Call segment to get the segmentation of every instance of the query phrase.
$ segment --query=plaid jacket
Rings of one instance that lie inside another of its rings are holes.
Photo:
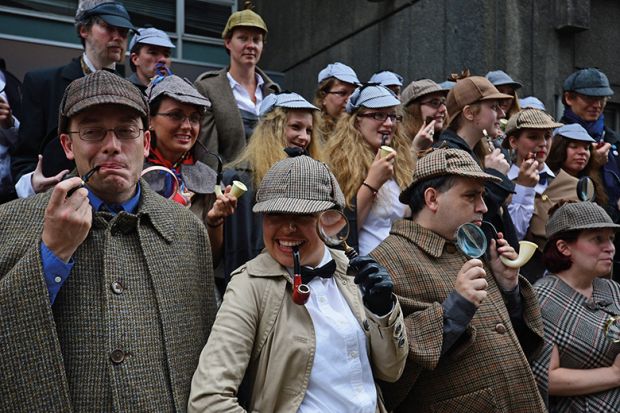
[[[2,205],[0,211],[0,352],[4,355],[0,373],[0,411],[15,412],[128,411],[185,411],[192,377],[202,348],[207,340],[215,313],[213,278],[209,241],[204,227],[192,213],[156,194],[143,182],[141,199],[136,216],[123,212],[114,217],[104,212],[95,213],[89,235],[73,255],[74,267],[51,307],[39,253],[44,212],[51,192]]]
[[[390,236],[370,254],[392,274],[396,293],[402,308],[409,341],[409,353],[406,367],[401,379],[394,384],[385,383],[382,387],[387,407],[399,412],[477,412],[519,412],[528,413],[545,411],[544,403],[539,393],[526,356],[521,349],[500,291],[487,265],[488,295],[461,337],[446,355],[440,357],[443,333],[443,312],[441,304],[453,289],[457,273],[468,258],[460,252],[456,246],[435,233],[407,220],[394,223]],[[542,345],[543,327],[534,291],[526,280],[521,279],[520,284],[523,301],[525,323]]]

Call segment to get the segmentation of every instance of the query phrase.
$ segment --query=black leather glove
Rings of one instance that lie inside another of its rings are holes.
[[[352,259],[349,264],[355,275],[354,282],[360,286],[362,293],[364,305],[372,312],[379,316],[383,316],[387,314],[392,310],[393,304],[392,291],[393,293],[393,283],[387,269],[379,264],[369,256],[359,256]]]

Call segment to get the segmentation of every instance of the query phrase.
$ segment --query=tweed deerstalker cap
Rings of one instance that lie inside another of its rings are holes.
[[[165,76],[160,82],[152,82],[147,89],[145,93],[149,100],[149,104],[151,103],[160,96],[167,96],[179,102],[199,106],[205,108],[211,108],[211,101],[205,97],[196,90],[192,83],[187,80],[175,75]]]
[[[222,38],[227,38],[235,27],[254,27],[263,30],[265,37],[268,31],[267,27],[264,21],[260,15],[249,9],[244,10],[235,12],[230,16],[222,33]]]
[[[548,238],[560,233],[575,230],[590,229],[609,228],[617,230],[620,226],[615,224],[603,208],[596,204],[591,202],[566,203],[553,213],[546,224],[546,234]]]
[[[446,103],[449,116],[448,124],[451,124],[462,111],[465,106],[481,101],[495,99],[510,99],[514,98],[510,95],[500,93],[492,83],[486,78],[478,76],[470,76],[457,81],[455,85],[448,94]]]
[[[486,181],[501,182],[500,178],[491,175],[484,172],[470,154],[462,150],[449,148],[447,149],[435,149],[424,157],[420,158],[416,164],[412,182],[400,195],[399,199],[401,203],[409,203],[410,194],[417,184],[431,178],[449,175],[453,175],[468,178],[474,178]]]
[[[511,116],[506,125],[506,136],[522,129],[554,129],[562,126],[562,123],[555,122],[553,118],[547,112],[534,108],[528,108],[520,111]]]
[[[130,82],[115,74],[106,70],[100,70],[93,73],[73,81],[66,89],[60,104],[59,115],[59,125],[58,134],[66,131],[69,118],[82,111],[94,106],[104,104],[111,104],[124,106],[133,109],[138,112],[143,120],[145,127],[148,123],[149,110],[146,99],[139,89],[134,86]]]
[[[442,92],[445,94],[447,94],[449,90],[443,88],[431,79],[420,79],[412,82],[404,88],[401,94],[401,99],[403,106],[407,106],[417,99],[425,95],[438,92]]]
[[[253,212],[299,214],[311,214],[327,210],[335,207],[342,209],[345,203],[344,196],[335,178],[326,165],[307,156],[303,155],[284,159],[278,162],[267,172],[257,192],[257,202],[253,208]]]
[[[278,93],[280,94],[272,93],[265,97],[261,103],[259,112],[259,116],[264,116],[276,107],[291,109],[317,111],[320,109],[310,103],[297,93],[290,92],[288,93]]]
[[[357,88],[349,98],[346,105],[345,109],[347,113],[351,113],[361,107],[377,109],[375,108],[383,108],[397,106],[401,103],[391,90],[384,86],[378,85],[365,85]]]

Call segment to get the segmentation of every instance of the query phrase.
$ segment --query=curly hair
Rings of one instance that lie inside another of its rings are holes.
[[[289,109],[277,107],[258,122],[254,130],[244,151],[234,160],[225,166],[233,168],[236,167],[248,168],[252,171],[254,188],[258,188],[264,176],[271,167],[277,162],[288,157],[283,149],[288,146],[285,133],[289,112],[296,109]],[[323,157],[320,142],[318,142],[317,136],[314,126],[313,128],[310,143],[306,149],[309,155],[316,160],[323,161]],[[317,115],[312,110],[313,126],[317,124]]]
[[[327,162],[335,176],[344,194],[347,208],[352,209],[357,192],[366,178],[370,167],[376,155],[374,150],[364,138],[356,126],[358,121],[359,109],[350,114],[344,112],[337,124],[336,128],[326,145],[325,149],[328,156]],[[411,141],[403,134],[402,126],[398,122],[392,141],[391,146],[396,150],[397,154],[394,165],[394,177],[399,187],[403,190],[411,183],[413,174],[413,163],[411,155]]]

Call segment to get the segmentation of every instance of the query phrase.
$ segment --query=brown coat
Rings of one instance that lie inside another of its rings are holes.
[[[217,71],[206,72],[198,76],[194,84],[197,90],[211,101],[212,105],[207,111],[201,125],[199,140],[206,145],[210,152],[219,154],[225,163],[235,159],[246,146],[246,137],[242,119],[227,77],[228,67]],[[264,72],[257,67],[256,72],[263,78],[264,82],[262,89],[264,96],[280,91],[279,86],[272,81]],[[213,165],[210,161],[209,165]]]
[[[292,303],[290,286],[291,278],[286,270],[265,251],[233,273],[208,342],[201,355],[199,364],[193,378],[188,412],[244,412],[237,399],[237,392],[245,373],[249,376],[252,387],[249,411],[254,412],[288,413],[297,411],[303,400],[309,381],[316,346],[312,319],[305,307]],[[358,286],[346,274],[348,261],[341,251],[329,250],[338,266],[334,276],[340,290],[367,337],[368,354],[375,378],[394,382],[400,375],[404,366],[407,352],[406,338],[402,333],[402,315],[398,303],[387,318],[379,319],[364,308]],[[378,400],[377,412],[386,412],[377,388]]]
[[[395,412],[432,412],[437,413],[474,412],[478,413],[493,412],[544,412],[545,408],[528,363],[528,358],[535,354],[524,354],[513,328],[501,293],[489,269],[485,264],[488,296],[477,311],[467,329],[446,355],[441,356],[443,333],[443,309],[441,304],[453,290],[457,273],[469,258],[460,252],[455,245],[433,232],[407,220],[394,223],[390,236],[371,253],[393,276],[396,294],[402,306],[409,343],[407,365],[400,380],[393,384],[381,385],[387,408],[396,407]],[[528,329],[535,335],[537,343],[536,355],[542,345],[543,327],[537,300],[531,285],[521,277],[520,285],[523,302],[523,316]]]

